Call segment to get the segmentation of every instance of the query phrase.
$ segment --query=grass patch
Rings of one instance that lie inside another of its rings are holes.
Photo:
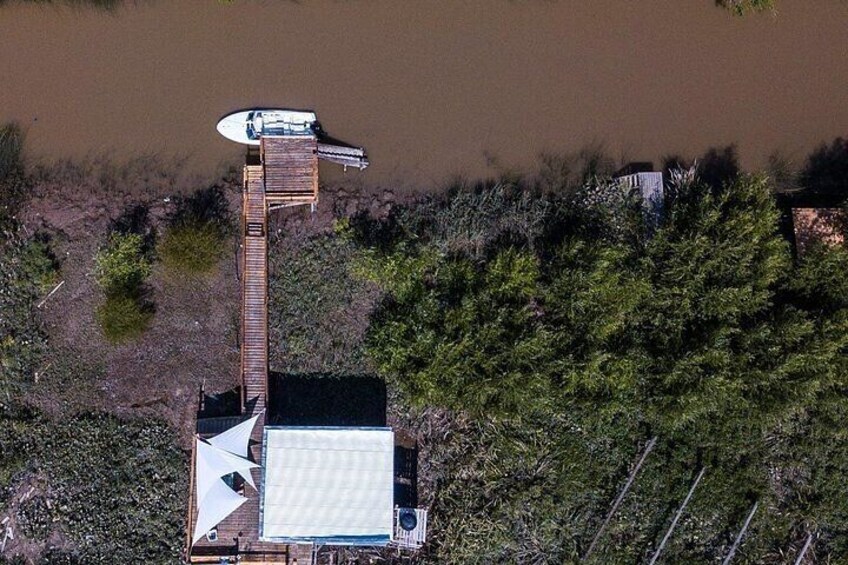
[[[194,276],[207,274],[213,271],[223,255],[224,233],[215,223],[201,223],[193,222],[188,224],[171,227],[162,238],[158,247],[158,255],[165,268],[173,274]]]
[[[108,295],[104,303],[97,308],[96,317],[106,339],[115,345],[139,338],[148,328],[153,318],[154,308],[150,303],[142,299],[121,294]]]
[[[364,356],[363,341],[375,297],[371,285],[353,275],[351,268],[357,254],[356,245],[344,238],[333,236],[319,236],[303,240],[291,241],[280,238],[272,239],[269,255],[269,322],[272,368],[287,373],[299,373],[368,374],[370,367]]]
[[[185,500],[188,490],[186,457],[176,446],[176,438],[165,424],[154,421],[126,421],[100,414],[68,417],[53,422],[38,414],[0,412],[0,425],[11,432],[0,437],[0,478],[7,463],[26,457],[26,474],[44,477],[40,494],[18,512],[25,518],[26,527],[15,534],[33,535],[35,539],[47,539],[52,532],[57,531],[69,542],[60,555],[44,553],[36,563],[179,563],[183,536]],[[0,488],[17,488],[25,476],[18,472]]]
[[[33,313],[34,304],[52,284],[57,277],[58,264],[53,256],[45,239],[39,238],[26,241],[13,237],[7,241],[0,240],[0,334],[0,407],[4,401],[8,402],[29,385],[46,345],[46,337]]]

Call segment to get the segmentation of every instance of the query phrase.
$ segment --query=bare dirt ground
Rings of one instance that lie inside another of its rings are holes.
[[[168,163],[153,159],[136,161],[117,166],[107,161],[78,164],[61,164],[38,172],[35,187],[21,218],[27,231],[46,233],[61,264],[62,286],[39,310],[50,340],[50,353],[29,396],[30,402],[52,414],[99,409],[126,416],[153,416],[165,419],[187,440],[191,432],[201,383],[211,392],[231,388],[237,383],[238,351],[237,343],[239,291],[235,261],[237,248],[233,240],[215,272],[205,278],[183,279],[170,278],[157,263],[149,282],[156,311],[151,327],[139,340],[116,346],[105,341],[93,315],[103,296],[92,275],[95,254],[106,239],[112,221],[134,205],[148,205],[151,225],[160,231],[173,205],[173,196],[208,187],[208,181],[182,176],[178,162]],[[240,200],[237,186],[225,182],[225,191],[235,213]]]
[[[71,411],[103,410],[123,416],[156,417],[169,421],[185,442],[191,437],[201,384],[208,393],[228,390],[238,385],[238,338],[240,289],[237,269],[238,239],[234,234],[216,271],[205,278],[186,279],[170,277],[157,262],[148,282],[156,311],[151,328],[138,340],[116,346],[105,341],[95,319],[95,310],[104,298],[93,277],[94,256],[106,240],[112,222],[134,205],[148,206],[151,226],[161,234],[176,197],[219,183],[223,186],[234,218],[238,218],[241,204],[240,175],[236,171],[225,180],[188,177],[181,171],[180,162],[149,158],[117,164],[108,160],[60,163],[38,169],[34,188],[20,217],[27,233],[46,233],[61,264],[62,287],[37,310],[49,335],[50,351],[29,394],[27,401],[55,416]],[[332,231],[334,220],[364,210],[376,216],[386,215],[396,201],[393,192],[366,187],[353,175],[322,188],[321,201],[314,215],[305,208],[272,212],[272,228],[289,241]]]

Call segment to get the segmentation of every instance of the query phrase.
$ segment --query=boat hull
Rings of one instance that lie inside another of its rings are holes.
[[[310,112],[280,109],[257,108],[232,113],[220,119],[215,129],[223,136],[236,143],[258,146],[262,135],[311,136],[315,136],[314,129],[317,120],[315,114]]]

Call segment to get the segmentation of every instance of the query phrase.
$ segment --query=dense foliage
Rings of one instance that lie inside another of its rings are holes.
[[[178,563],[183,535],[183,517],[187,492],[187,465],[184,454],[178,449],[172,432],[163,423],[124,421],[105,416],[73,416],[60,421],[50,421],[29,412],[2,410],[0,414],[0,425],[6,432],[0,439],[0,485],[6,495],[0,499],[0,513],[13,508],[20,535],[45,544],[44,563],[146,563],[169,564]],[[31,484],[37,485],[37,495],[18,505]],[[63,549],[50,549],[48,540],[64,540],[71,543]]]
[[[631,562],[651,555],[700,466],[708,467],[700,495],[695,496],[664,557],[667,562],[706,562],[722,559],[754,499],[763,506],[736,558],[741,562],[780,562],[810,530],[818,533],[817,555],[834,559],[848,558],[844,521],[848,506],[833,490],[848,479],[838,418],[848,407],[845,399],[848,356],[848,250],[819,247],[795,261],[777,230],[779,215],[765,179],[734,174],[731,182],[689,182],[684,175],[667,192],[665,216],[652,232],[635,199],[615,197],[612,184],[598,181],[564,198],[539,194],[532,208],[519,204],[528,198],[526,187],[476,187],[441,203],[448,211],[459,198],[467,214],[443,215],[452,226],[424,225],[411,209],[383,225],[359,230],[356,236],[371,247],[357,269],[387,292],[369,335],[368,350],[381,372],[415,405],[440,405],[472,416],[469,428],[455,441],[434,510],[432,556],[437,562],[478,563],[501,561],[558,562],[575,560],[584,552],[642,445],[654,435],[660,442],[592,558],[601,563]],[[489,221],[504,214],[523,209],[526,214],[507,223]],[[480,227],[487,236],[468,238],[468,226]]]

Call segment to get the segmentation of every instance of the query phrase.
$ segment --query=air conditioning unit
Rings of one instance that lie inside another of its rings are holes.
[[[394,544],[401,548],[418,549],[426,542],[427,522],[427,510],[418,508],[395,508],[395,529]]]

